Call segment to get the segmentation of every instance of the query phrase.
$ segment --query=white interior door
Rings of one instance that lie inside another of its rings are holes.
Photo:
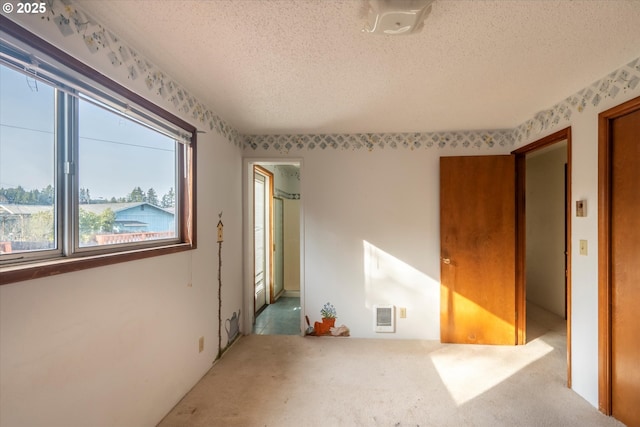
[[[267,291],[266,286],[266,279],[267,275],[266,268],[266,252],[265,248],[266,244],[267,226],[265,211],[266,203],[266,179],[264,175],[254,172],[254,252],[255,256],[254,263],[254,279],[255,301],[255,310],[256,312],[266,304]]]

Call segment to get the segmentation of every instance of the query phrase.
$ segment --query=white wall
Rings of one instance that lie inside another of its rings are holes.
[[[535,152],[527,156],[526,163],[526,296],[528,300],[560,316],[565,317],[565,182],[564,175],[567,153],[566,144],[542,153]]]
[[[164,106],[206,132],[199,135],[198,148],[197,230],[198,244],[197,250],[0,286],[0,426],[154,426],[210,368],[218,352],[217,296],[218,292],[218,246],[216,239],[217,212],[224,211],[225,239],[223,245],[222,290],[222,322],[241,307],[242,297],[241,153],[239,148],[221,135],[167,102]],[[49,41],[97,68],[155,102],[164,102],[144,86],[143,80],[132,82],[121,76],[122,69],[105,66],[103,56],[90,54],[77,37],[62,37],[55,25],[37,17],[26,17],[28,27]],[[205,351],[198,353],[198,338],[205,337]],[[227,344],[227,336],[223,326],[222,347]]]
[[[290,295],[294,295],[300,291],[300,200],[296,199],[283,199],[284,215],[284,288]]]
[[[293,173],[293,165],[273,165],[272,168],[274,172],[274,176],[275,188],[276,188],[292,195],[299,194],[300,190],[300,182],[299,177]]]

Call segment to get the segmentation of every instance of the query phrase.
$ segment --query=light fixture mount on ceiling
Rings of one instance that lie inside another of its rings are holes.
[[[370,33],[394,35],[415,33],[421,29],[424,25],[424,21],[431,10],[432,3],[436,0],[369,0],[368,21],[363,31]]]

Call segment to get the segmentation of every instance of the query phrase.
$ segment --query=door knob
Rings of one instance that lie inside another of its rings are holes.
[[[445,264],[451,264],[451,262],[450,258],[442,258],[442,262]]]

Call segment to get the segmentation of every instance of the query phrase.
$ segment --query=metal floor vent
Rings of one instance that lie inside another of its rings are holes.
[[[374,305],[374,332],[395,332],[395,307],[392,305]]]

